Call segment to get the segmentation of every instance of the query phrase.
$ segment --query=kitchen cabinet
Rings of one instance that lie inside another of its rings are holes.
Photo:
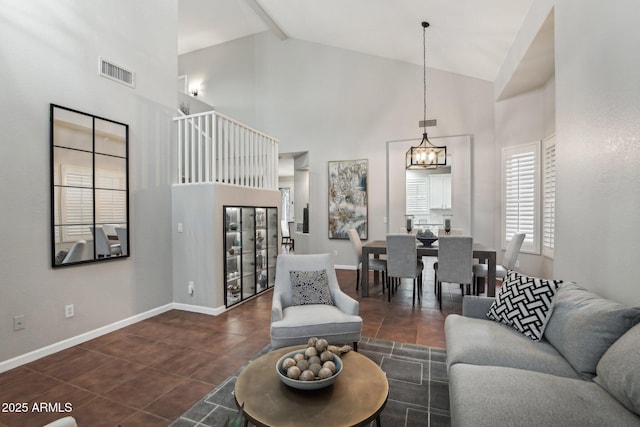
[[[433,174],[429,176],[430,182],[430,209],[451,209],[452,205],[451,200],[451,174]]]

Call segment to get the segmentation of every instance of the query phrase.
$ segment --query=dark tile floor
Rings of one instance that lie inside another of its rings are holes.
[[[4,373],[0,374],[0,404],[27,403],[29,410],[25,413],[0,410],[0,427],[39,426],[66,415],[73,415],[81,427],[117,426],[128,427],[166,426],[219,384],[268,343],[272,292],[267,292],[218,316],[212,316],[176,310],[170,311]],[[445,348],[443,325],[446,315],[461,310],[460,288],[453,285],[444,291],[443,311],[439,309],[433,293],[432,268],[427,268],[422,304],[411,305],[412,289],[410,282],[404,283],[389,304],[379,285],[371,284],[369,298],[361,298],[355,290],[355,271],[338,270],[338,278],[343,290],[360,301],[360,312],[363,319],[363,336],[401,342]],[[33,404],[38,402],[68,404],[72,406],[72,413],[32,411]]]

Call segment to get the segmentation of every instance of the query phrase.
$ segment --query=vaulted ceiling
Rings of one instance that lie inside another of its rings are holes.
[[[427,21],[431,24],[427,31],[427,66],[493,82],[534,0],[289,0],[179,0],[179,34],[178,47],[181,54],[265,31],[272,31],[281,38],[292,38],[350,50],[358,52],[423,65],[422,31],[421,22]]]

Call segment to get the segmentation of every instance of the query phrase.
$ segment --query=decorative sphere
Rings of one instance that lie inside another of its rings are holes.
[[[315,345],[318,339],[317,337],[313,337],[309,338],[307,345],[310,347],[315,347]]]
[[[296,365],[297,366],[303,371],[309,369],[310,364],[307,360],[303,359],[303,360],[298,361]]]
[[[315,364],[313,363],[319,364],[323,363],[322,362],[319,356],[313,356],[308,359],[308,360],[310,364]]]
[[[287,377],[293,379],[297,379],[300,377],[301,373],[301,371],[299,367],[295,366],[291,366],[287,371]]]
[[[328,350],[324,350],[320,355],[320,358],[322,362],[332,361],[334,356],[334,354]]]
[[[322,338],[318,339],[315,345],[316,350],[320,353],[325,350],[328,346],[328,342],[326,339]]]
[[[309,370],[313,372],[314,376],[317,375],[322,368],[322,366],[318,363],[313,363],[309,365]]]
[[[310,370],[304,370],[300,375],[298,379],[302,381],[313,381],[315,378],[315,374]]]
[[[295,366],[296,366],[296,361],[292,358],[287,358],[283,361],[282,365],[282,369],[285,371],[287,371],[290,367]]]
[[[323,379],[331,377],[333,374],[333,372],[329,369],[324,367],[319,370],[318,375],[320,379]]]
[[[336,372],[336,367],[334,362],[332,361],[326,361],[323,365],[323,369],[328,369],[330,370],[332,374]]]
[[[306,358],[309,358],[313,356],[317,356],[318,354],[318,352],[315,347],[309,347],[305,350],[305,354]]]
[[[293,358],[296,362],[301,360],[306,359],[304,353],[296,353],[293,357]]]

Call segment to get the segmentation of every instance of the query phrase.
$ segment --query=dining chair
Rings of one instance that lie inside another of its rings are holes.
[[[281,245],[288,248],[289,250],[293,251],[294,249],[294,240],[291,236],[290,223],[289,223],[285,220],[281,220],[281,234],[282,236]]]
[[[349,238],[351,242],[357,258],[357,262],[356,269],[357,273],[356,282],[356,290],[359,290],[360,277],[360,273],[362,266],[362,242],[356,229],[350,229],[348,232]],[[384,286],[387,267],[387,261],[383,259],[375,258],[368,259],[369,270],[382,272],[383,294],[384,292]]]
[[[122,255],[128,255],[128,231],[127,227],[124,227],[118,226],[116,227],[115,228],[116,234],[118,238],[118,241],[120,245]]]
[[[75,242],[61,263],[64,264],[82,261],[84,256],[85,246],[87,242],[83,239],[82,239]]]
[[[452,283],[456,283],[460,284],[464,295],[464,285],[471,286],[473,280],[472,276],[473,248],[473,240],[471,236],[443,236],[439,238],[438,255],[438,261],[434,264],[435,274],[435,290],[438,300],[440,308],[442,308],[442,282]]]
[[[418,259],[417,250],[417,242],[415,236],[411,234],[394,234],[386,235],[387,251],[387,275],[386,280],[388,300],[391,301],[392,287],[392,280],[395,279],[409,278],[413,280],[413,303],[415,306],[416,291],[417,289],[418,300],[421,301],[422,285],[422,275],[424,264]]]
[[[509,270],[514,268],[524,240],[526,236],[526,233],[515,233],[512,237],[507,246],[501,265],[496,265],[496,279],[504,280]],[[479,295],[478,279],[483,277],[486,281],[488,274],[488,269],[487,264],[482,263],[473,265],[473,286],[475,295]]]
[[[94,227],[90,225],[89,229],[90,228],[95,240],[96,254],[98,258],[107,257],[114,255],[121,255],[121,248],[119,243],[110,243],[109,239],[103,227],[101,226]]]

